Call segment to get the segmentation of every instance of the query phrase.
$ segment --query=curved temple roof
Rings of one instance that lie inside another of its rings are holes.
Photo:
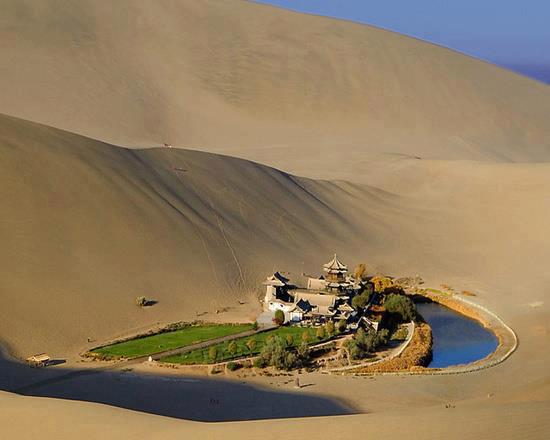
[[[342,263],[338,258],[336,254],[334,254],[334,257],[330,262],[323,265],[324,271],[331,273],[339,272],[340,273],[344,273],[348,271],[347,266]]]

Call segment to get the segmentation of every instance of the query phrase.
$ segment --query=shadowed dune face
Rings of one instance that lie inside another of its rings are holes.
[[[546,86],[442,48],[374,28],[333,20],[302,15],[237,0],[136,2],[128,0],[114,2],[42,0],[4,0],[0,20],[3,59],[0,86],[3,90],[0,112],[43,123],[123,145],[147,147],[169,142],[177,146],[225,152],[261,162],[301,175],[329,178],[334,168],[318,160],[319,155],[332,161],[334,150],[346,155],[339,161],[347,167],[362,159],[397,153],[440,159],[464,159],[510,161],[548,160],[550,156],[550,129],[545,118],[550,112],[550,91]]]
[[[293,390],[288,384],[284,389],[276,390],[236,380],[228,380],[221,377],[185,376],[166,373],[158,374],[137,373],[128,371],[95,371],[89,368],[62,368],[29,369],[5,357],[0,352],[0,389],[27,396],[46,397],[100,403],[146,413],[181,419],[208,422],[235,421],[301,417],[331,416],[360,413],[359,411],[337,399]],[[0,391],[0,402],[7,393]],[[294,377],[288,377],[288,383],[294,383]]]

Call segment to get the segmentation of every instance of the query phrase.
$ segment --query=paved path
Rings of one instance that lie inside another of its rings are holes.
[[[85,369],[72,371],[16,388],[10,391],[17,393],[25,394],[37,388],[70,380],[78,377],[96,374],[103,372],[128,368],[129,366],[141,363],[148,360],[149,356],[154,360],[158,360],[164,357],[184,353],[198,349],[201,349],[216,344],[254,335],[260,333],[276,328],[278,326],[272,325],[268,325],[255,330],[250,330],[190,345],[174,349],[167,350],[152,354],[124,360],[118,362]]]

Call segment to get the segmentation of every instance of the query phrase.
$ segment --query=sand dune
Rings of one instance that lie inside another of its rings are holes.
[[[346,154],[339,161],[346,168],[367,157],[398,153],[435,159],[463,159],[511,161],[549,160],[550,156],[550,129],[546,121],[550,110],[550,91],[547,86],[436,46],[367,26],[298,14],[238,0],[136,2],[128,0],[113,2],[84,0],[77,3],[61,0],[33,1],[3,0],[0,21],[0,37],[2,41],[1,112],[126,146],[154,147],[166,142],[179,146],[221,152],[256,160],[297,174],[323,178],[333,177],[316,171],[331,172],[324,162],[336,152]]]
[[[0,18],[1,69],[0,134],[0,269],[0,340],[15,356],[45,350],[55,356],[73,358],[88,345],[87,338],[101,340],[166,322],[196,318],[197,312],[209,312],[205,319],[251,320],[257,312],[258,282],[273,269],[313,272],[336,250],[349,265],[365,260],[373,271],[422,276],[433,286],[443,283],[477,292],[476,300],[500,314],[519,334],[520,349],[502,365],[480,373],[445,377],[356,379],[315,377],[315,386],[303,392],[347,399],[347,403],[374,414],[332,418],[205,425],[88,404],[0,394],[0,422],[24,439],[34,429],[17,416],[30,410],[48,437],[71,438],[77,431],[82,437],[192,434],[213,438],[248,438],[278,428],[300,436],[313,430],[322,438],[335,438],[342,433],[399,434],[411,429],[423,437],[546,438],[550,384],[547,372],[550,292],[548,219],[550,215],[550,87],[441,48],[370,27],[302,15],[240,1],[79,2],[3,0]],[[4,381],[27,380],[29,372],[2,360]],[[160,302],[146,311],[135,307],[134,298],[140,295],[152,296]],[[138,149],[166,143],[203,152],[172,148]],[[443,410],[447,400],[457,404],[454,410]],[[109,420],[109,431],[97,421]]]
[[[11,305],[3,313],[0,331],[10,345],[32,351],[43,349],[56,350],[87,341],[87,337],[100,340],[121,331],[165,320],[194,319],[197,312],[214,311],[228,305],[243,318],[253,319],[258,309],[257,295],[259,283],[274,267],[301,270],[305,261],[311,270],[338,247],[349,255],[361,246],[353,242],[360,229],[344,215],[358,195],[382,208],[391,204],[379,196],[382,191],[350,185],[301,179],[259,164],[211,154],[173,149],[129,150],[115,147],[65,132],[3,116],[0,120],[2,211],[3,248],[0,256],[2,268],[11,276],[2,278],[2,299]],[[154,297],[160,303],[146,312],[137,308],[133,301],[140,295]],[[371,219],[371,235],[383,224],[374,215],[364,214]],[[251,310],[239,306],[238,300],[248,300]]]

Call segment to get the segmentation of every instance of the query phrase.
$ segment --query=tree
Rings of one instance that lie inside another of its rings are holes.
[[[370,295],[359,294],[359,295],[354,296],[352,300],[352,307],[357,310],[362,309],[366,307],[369,301],[370,297]]]
[[[353,297],[352,302],[352,307],[356,309],[363,309],[368,305],[371,298],[371,293],[370,288],[369,290],[365,290],[361,293]]]
[[[235,355],[237,351],[238,348],[236,343],[235,341],[231,341],[228,346],[227,349],[228,353],[232,355]]]
[[[273,321],[276,325],[280,326],[284,324],[285,318],[284,312],[281,310],[276,310]]]
[[[324,339],[325,335],[325,332],[323,327],[321,326],[317,328],[316,333],[316,337],[320,340]]]
[[[357,280],[363,280],[363,281],[367,279],[367,269],[366,264],[362,263],[357,266],[356,267],[354,271],[354,278]]]
[[[211,346],[208,352],[209,359],[213,362],[217,360],[218,352],[218,350],[216,346]]]
[[[345,331],[347,327],[347,323],[345,319],[343,318],[339,320],[338,323],[337,327],[338,331],[339,332],[341,333]]]
[[[416,308],[412,300],[404,295],[398,294],[390,294],[385,298],[384,306],[388,312],[394,314],[399,315],[402,321],[407,322],[416,319]]]
[[[327,335],[327,336],[331,337],[334,335],[335,331],[335,326],[333,321],[328,321],[325,326],[325,331]]]
[[[349,355],[353,359],[363,359],[370,353],[374,352],[378,347],[387,343],[388,336],[388,332],[385,328],[379,332],[377,332],[371,328],[367,333],[360,327],[354,336],[354,337],[346,342],[346,349]]]
[[[307,363],[309,359],[309,351],[307,343],[303,342],[295,351],[289,349],[286,345],[285,341],[280,337],[274,337],[270,342],[266,342],[262,349],[258,358],[255,362],[255,366],[259,367],[263,367],[271,365],[278,369],[285,370],[289,370],[293,368],[301,367]]]
[[[379,293],[383,293],[386,289],[393,286],[393,281],[391,278],[384,276],[376,276],[371,279],[372,284],[373,282],[375,292]]]
[[[256,340],[252,338],[246,342],[246,345],[250,352],[252,355],[252,353],[256,347]]]

